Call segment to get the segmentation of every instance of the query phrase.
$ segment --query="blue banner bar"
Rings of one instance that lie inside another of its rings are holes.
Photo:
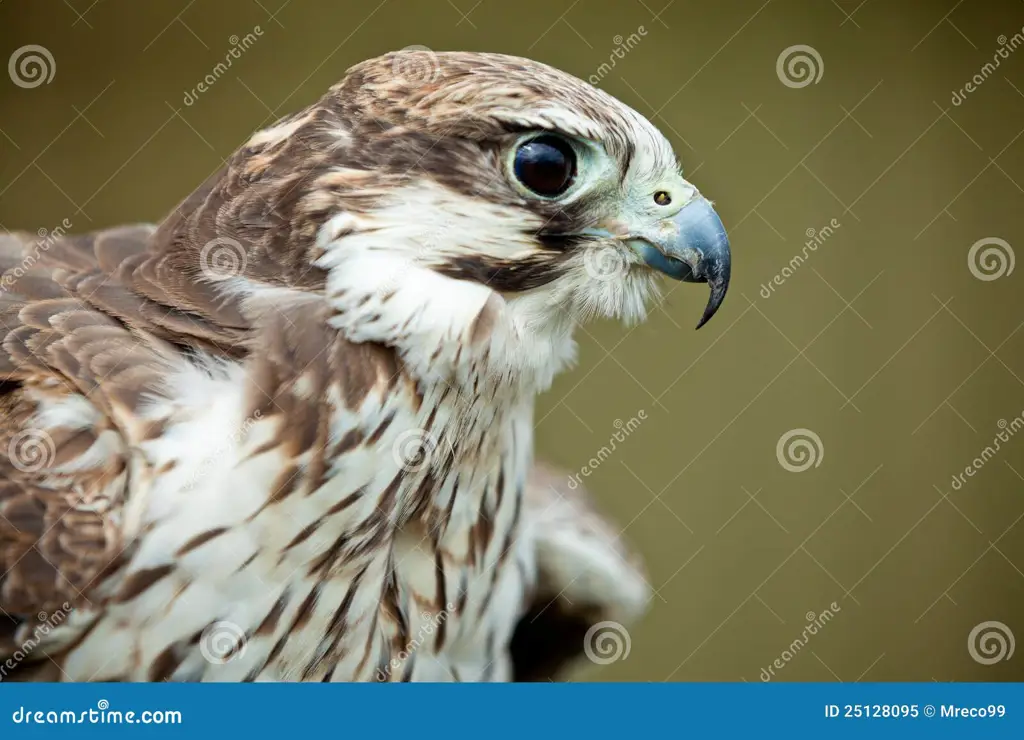
[[[114,737],[141,733],[171,737],[254,737],[322,731],[339,738],[388,737],[409,732],[417,740],[471,738],[529,740],[544,737],[614,738],[618,740],[648,736],[673,738],[736,737],[810,737],[794,733],[815,732],[826,738],[1024,738],[1024,684],[925,684],[538,684],[516,685],[180,684],[0,684],[0,737]]]

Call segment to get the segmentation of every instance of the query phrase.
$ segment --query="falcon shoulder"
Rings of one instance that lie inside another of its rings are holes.
[[[531,472],[525,494],[523,509],[524,528],[535,543],[538,572],[537,581],[516,629],[511,646],[514,681],[541,681],[554,679],[584,653],[589,630],[600,622],[615,622],[624,629],[637,621],[646,609],[651,593],[639,555],[623,540],[620,530],[597,510],[590,496],[581,486],[571,487],[568,475],[543,463],[537,463]]]
[[[160,377],[174,356],[173,348],[150,333],[131,329],[85,297],[98,292],[114,300],[131,298],[107,271],[111,256],[144,249],[152,228],[128,227],[98,234],[42,243],[24,234],[0,234],[0,544],[0,659],[5,657],[24,641],[23,632],[67,615],[70,609],[88,605],[88,592],[116,560],[121,548],[122,515],[131,472],[129,446],[155,431],[137,411],[144,397],[157,391]]]
[[[152,465],[144,451],[180,418],[176,397],[185,391],[173,381],[244,361],[249,382],[244,397],[252,415],[276,426],[278,433],[267,445],[281,445],[296,455],[308,449],[329,450],[326,399],[339,396],[354,404],[372,392],[384,393],[402,378],[391,352],[372,344],[353,345],[327,326],[326,304],[299,290],[275,294],[274,311],[246,307],[229,293],[218,292],[173,262],[189,223],[171,216],[172,228],[135,225],[43,241],[22,233],[0,234],[0,663],[65,619],[72,610],[85,613],[142,586],[123,570],[145,532],[138,518],[152,484],[170,469]],[[33,678],[61,678],[45,674],[55,665],[33,655],[21,668]],[[325,472],[322,454],[309,463],[310,483]],[[208,196],[190,214],[228,206]],[[286,483],[277,486],[281,495],[298,484],[293,475]],[[108,594],[107,581],[120,590]]]

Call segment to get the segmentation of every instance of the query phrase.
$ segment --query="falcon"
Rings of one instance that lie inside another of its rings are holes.
[[[709,201],[685,178],[667,140],[645,118],[599,89],[543,64],[499,54],[395,52],[357,65],[315,104],[258,132],[159,225],[133,225],[41,241],[18,232],[0,238],[0,680],[141,681],[545,681],[584,651],[596,625],[628,626],[643,613],[650,592],[639,560],[572,479],[533,460],[534,400],[574,358],[573,326],[594,315],[639,320],[661,276],[708,285],[710,298],[700,324],[717,312],[730,281],[730,250],[723,225]]]

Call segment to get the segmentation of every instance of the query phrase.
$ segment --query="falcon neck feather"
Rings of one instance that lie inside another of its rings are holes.
[[[452,386],[466,396],[486,399],[487,403],[531,403],[535,395],[549,388],[554,376],[574,360],[576,347],[572,337],[573,319],[540,290],[505,297],[486,285],[448,277],[415,257],[416,244],[391,234],[384,235],[370,222],[347,213],[332,218],[322,229],[320,239],[324,253],[317,265],[327,270],[326,292],[332,311],[330,323],[352,342],[373,342],[394,348],[410,373],[424,388]]]

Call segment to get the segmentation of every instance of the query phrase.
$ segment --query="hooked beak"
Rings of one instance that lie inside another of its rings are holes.
[[[671,219],[664,222],[656,235],[633,238],[630,243],[647,265],[675,279],[687,282],[709,283],[710,297],[702,317],[696,328],[700,328],[710,320],[724,301],[731,275],[731,255],[729,242],[723,223],[709,201],[701,195],[686,205]]]

